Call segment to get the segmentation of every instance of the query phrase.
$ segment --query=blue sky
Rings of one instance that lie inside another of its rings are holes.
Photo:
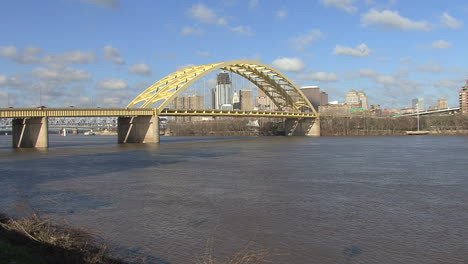
[[[329,94],[331,100],[343,101],[345,93],[352,88],[366,91],[371,104],[378,104],[387,108],[410,107],[412,97],[424,97],[427,106],[432,105],[441,97],[448,98],[450,106],[457,106],[459,89],[468,77],[468,33],[465,19],[468,15],[468,0],[288,0],[153,1],[149,0],[57,0],[39,1],[16,0],[2,2],[0,33],[0,107],[13,106],[80,106],[123,107],[139,93],[151,84],[182,67],[194,65],[241,59],[257,60],[273,66],[283,72],[299,85],[318,85]]]

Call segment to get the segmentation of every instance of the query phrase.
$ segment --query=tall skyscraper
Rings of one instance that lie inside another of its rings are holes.
[[[416,98],[412,100],[412,108],[416,111],[424,111],[425,109],[424,98]]]
[[[345,101],[347,105],[358,105],[364,110],[368,110],[369,108],[368,101],[368,97],[364,91],[357,91],[354,89],[352,89],[347,93]]]
[[[239,95],[240,100],[241,110],[245,111],[249,111],[253,110],[254,106],[253,101],[253,91],[251,90],[241,90],[239,91],[240,97]]]
[[[466,82],[465,86],[462,87],[459,94],[459,100],[460,110],[462,114],[467,115],[468,115],[468,80],[466,80]]]
[[[215,109],[232,110],[233,108],[233,104],[232,83],[228,72],[224,71],[217,75],[217,84],[215,88],[213,90],[213,108]]]
[[[450,108],[448,107],[448,103],[447,99],[443,98],[440,98],[437,103],[437,107],[435,107],[439,110],[446,109]]]
[[[233,100],[232,105],[233,103],[233,109],[236,110],[240,110],[241,108],[239,94],[238,92],[234,92],[233,96]]]

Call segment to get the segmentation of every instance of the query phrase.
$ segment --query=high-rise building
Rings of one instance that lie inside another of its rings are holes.
[[[246,111],[250,111],[254,109],[253,98],[253,91],[251,90],[240,90],[239,93],[240,102],[241,110]]]
[[[302,92],[307,98],[316,110],[318,110],[318,109],[321,104],[321,92],[319,86],[304,86],[300,88]]]
[[[368,110],[369,108],[368,101],[368,97],[364,91],[357,91],[354,89],[352,89],[347,93],[345,101],[347,105],[357,105],[364,110]]]
[[[425,110],[424,99],[425,98],[416,98],[412,100],[412,107],[414,110],[420,112],[418,111],[423,111]]]
[[[322,91],[321,90],[320,97],[320,106],[328,105],[328,94],[326,92]],[[317,108],[316,110],[318,110]]]
[[[465,86],[462,87],[459,94],[459,100],[460,110],[462,114],[467,115],[468,115],[468,81],[467,79]]]
[[[440,98],[437,103],[437,107],[436,108],[437,110],[448,109],[449,107],[448,108],[448,103],[447,99],[443,98]]]
[[[201,110],[205,108],[204,105],[204,97],[202,96],[196,95],[192,95],[190,96],[179,96],[174,99],[172,108],[180,110]],[[196,121],[201,120],[201,117],[176,117],[175,119],[179,121]]]
[[[260,110],[267,110],[272,111],[276,109],[276,107],[273,101],[267,95],[263,90],[259,89],[258,90],[258,95],[256,98],[256,105],[259,111]]]
[[[241,108],[239,94],[238,92],[234,92],[233,97],[233,109],[236,110],[240,110]]]
[[[217,75],[217,84],[212,93],[213,95],[213,109],[233,110],[233,105],[232,82],[230,78],[229,73],[224,71]]]

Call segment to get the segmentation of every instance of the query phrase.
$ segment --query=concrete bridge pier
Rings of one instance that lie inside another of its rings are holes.
[[[118,117],[118,144],[133,143],[159,143],[160,139],[159,128],[159,120],[158,116],[137,116],[133,117]]]
[[[47,148],[49,139],[48,136],[48,117],[34,117],[32,118],[24,118],[14,119],[12,123],[12,136],[13,148]]]
[[[285,122],[285,130],[286,136],[320,136],[320,119],[318,118],[305,118],[301,119],[286,119]]]

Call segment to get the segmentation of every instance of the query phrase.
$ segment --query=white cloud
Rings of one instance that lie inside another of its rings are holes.
[[[46,68],[42,67],[36,68],[31,71],[32,76],[45,81],[63,84],[68,84],[74,82],[78,82],[87,81],[91,80],[92,76],[91,74],[85,71],[76,69],[69,67],[61,65],[51,65]]]
[[[240,26],[235,27],[231,28],[231,30],[238,33],[243,35],[247,35],[249,36],[253,35],[253,33],[251,29],[249,28],[251,27]]]
[[[352,13],[356,12],[358,9],[354,4],[355,1],[356,3],[356,0],[321,0],[321,3],[324,5],[328,7],[333,7],[338,8],[347,12]]]
[[[361,20],[364,26],[370,26],[375,25],[382,28],[386,29],[407,30],[411,30],[430,31],[431,28],[428,22],[424,21],[413,21],[407,18],[401,16],[397,11],[385,10],[380,12],[373,9],[363,15]]]
[[[398,84],[399,81],[393,76],[391,75],[380,75],[376,77],[375,81],[378,83],[385,85],[394,85]]]
[[[283,57],[285,58],[279,58],[273,61],[272,64],[273,66],[281,71],[294,72],[300,72],[304,70],[305,66],[304,62],[301,59],[297,58],[289,58]]]
[[[417,69],[420,71],[425,72],[437,73],[442,72],[444,71],[443,67],[434,63],[430,63],[428,64],[419,66]]]
[[[188,35],[203,35],[204,33],[205,32],[201,29],[188,26],[185,26],[182,30],[180,34],[183,35],[187,36]]]
[[[0,46],[0,56],[8,58],[18,63],[38,63],[40,58],[36,57],[43,51],[40,48],[32,46],[27,47],[20,51],[14,46]]]
[[[191,67],[196,66],[193,64],[184,64],[186,65],[181,65],[176,67],[177,72],[178,71]]]
[[[278,11],[277,10],[276,17],[276,18],[281,19],[282,19],[286,18],[287,14],[287,10],[284,8],[282,9]]]
[[[151,76],[152,74],[152,70],[150,66],[144,63],[139,63],[141,64],[135,64],[130,67],[129,72],[132,73],[139,75],[146,76]]]
[[[128,89],[129,86],[126,80],[120,79],[116,79],[108,78],[110,79],[105,79],[98,82],[97,86],[99,89],[114,90],[121,90]]]
[[[16,87],[22,84],[23,82],[18,77],[5,75],[0,74],[0,86]]]
[[[257,7],[258,7],[259,3],[259,0],[249,0],[249,9],[253,9]]]
[[[447,49],[451,47],[452,45],[453,44],[444,40],[439,40],[434,42],[433,42],[430,47],[430,48],[435,49]]]
[[[299,51],[302,51],[313,42],[321,38],[323,38],[324,34],[319,30],[311,30],[311,31],[298,37],[291,39],[290,40],[290,41],[295,49]]]
[[[188,11],[189,16],[203,23],[211,24],[226,25],[227,23],[226,19],[222,17],[220,17],[211,9],[203,4],[196,4],[191,7]]]
[[[196,55],[202,57],[210,57],[210,52],[206,51],[196,51]]]
[[[65,52],[61,54],[53,54],[45,56],[41,61],[44,63],[49,64],[82,64],[91,63],[95,61],[96,57],[94,53],[92,52],[86,52],[77,50],[75,51],[71,51]]]
[[[4,57],[11,58],[15,57],[17,54],[17,48],[14,46],[0,46],[0,56]]]
[[[339,81],[339,78],[337,74],[336,73],[316,72],[309,72],[309,73],[298,75],[298,78],[304,80],[314,81],[323,82],[335,82]]]
[[[361,69],[359,70],[358,71],[358,76],[361,77],[370,78],[375,77],[379,74],[375,71],[370,69]]]
[[[111,8],[115,8],[119,7],[120,3],[120,1],[118,0],[81,0],[81,2],[85,2],[97,5],[102,7]]]
[[[369,56],[372,52],[372,50],[365,44],[363,43],[361,44],[355,48],[348,47],[339,45],[336,45],[334,52],[334,54],[338,55],[342,55],[358,57],[362,57]]]
[[[441,17],[442,24],[446,27],[454,29],[459,29],[463,27],[463,22],[460,21],[450,15],[446,12],[444,12]]]
[[[401,57],[400,62],[404,64],[408,64],[412,62],[412,57],[410,56],[406,57],[402,58]]]
[[[104,48],[104,58],[107,60],[109,60],[116,64],[125,64],[125,60],[124,59],[120,57],[120,53],[118,49],[110,45],[106,45]]]

